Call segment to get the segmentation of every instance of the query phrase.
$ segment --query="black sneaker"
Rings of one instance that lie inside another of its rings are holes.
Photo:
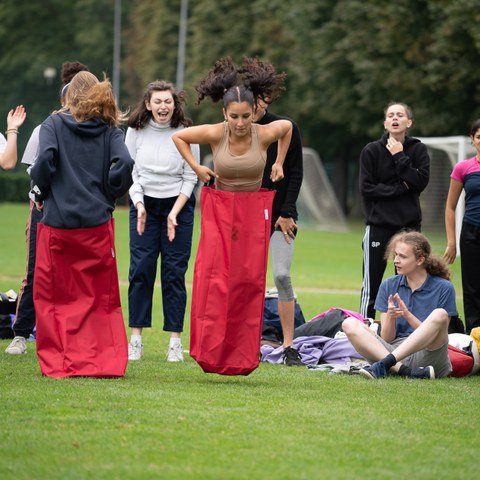
[[[412,368],[411,373],[408,377],[408,378],[415,379],[435,379],[435,374],[433,366],[428,366],[426,367],[422,367]]]
[[[374,380],[387,377],[387,372],[384,363],[380,361],[374,363],[370,366],[360,369],[358,373],[365,378],[370,380]]]
[[[283,350],[283,363],[287,366],[299,366],[303,365],[302,359],[300,354],[296,349],[291,346],[288,347]]]

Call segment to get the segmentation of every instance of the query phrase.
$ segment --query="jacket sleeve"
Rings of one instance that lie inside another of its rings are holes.
[[[377,158],[379,156],[372,145],[367,145],[362,151],[360,157],[359,187],[361,193],[364,197],[375,198],[380,198],[398,196],[405,194],[408,190],[407,186],[399,177],[397,181],[390,183],[379,183],[376,178],[376,170]]]
[[[41,126],[39,135],[38,156],[30,172],[32,180],[32,193],[36,202],[42,202],[47,197],[50,190],[52,178],[57,168],[58,152],[58,145],[57,138],[55,133],[53,120],[50,116]]]
[[[409,158],[403,151],[393,156],[395,163],[395,168],[398,175],[408,185],[409,189],[413,190],[419,193],[423,191],[427,186],[429,181],[430,165],[430,160],[426,146],[422,143],[420,143],[415,147],[413,158]]]
[[[292,136],[285,163],[288,164],[289,172],[289,182],[286,191],[285,199],[280,210],[280,216],[287,218],[292,218],[295,216],[296,208],[296,204],[302,183],[303,177],[303,152],[301,136],[299,129],[295,122],[292,122]]]
[[[114,128],[110,136],[110,167],[108,175],[108,186],[109,192],[115,199],[125,194],[133,183],[132,175],[132,171],[134,163],[131,157],[123,138],[123,134],[121,130],[117,128]]]

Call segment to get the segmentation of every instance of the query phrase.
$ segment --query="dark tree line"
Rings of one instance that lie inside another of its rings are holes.
[[[228,55],[240,63],[242,55],[258,56],[274,63],[277,69],[287,72],[287,91],[275,106],[275,111],[293,117],[300,126],[305,144],[320,153],[345,209],[352,208],[352,192],[356,187],[358,154],[363,144],[382,134],[382,110],[387,101],[398,100],[411,104],[415,113],[414,136],[437,136],[465,134],[471,121],[480,116],[480,73],[477,67],[480,56],[480,10],[475,0],[401,0],[394,2],[379,0],[305,0],[298,2],[279,0],[252,0],[248,3],[231,0],[190,0],[186,59],[185,86],[189,94],[189,113],[196,123],[220,121],[222,117],[218,106],[210,106],[207,101],[197,108],[193,87],[219,57]],[[29,115],[24,131],[30,130],[57,106],[59,81],[58,72],[64,60],[80,59],[98,75],[112,75],[113,29],[114,0],[45,0],[41,2],[2,0],[0,7],[0,104],[5,115],[9,107],[22,102],[28,107]],[[148,82],[160,77],[175,81],[176,74],[180,0],[122,0],[122,57],[120,102],[125,108],[133,107]],[[47,67],[57,68],[57,76],[50,80],[43,75]]]

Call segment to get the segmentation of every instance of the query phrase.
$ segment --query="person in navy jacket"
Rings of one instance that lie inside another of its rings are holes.
[[[118,126],[123,117],[116,104],[110,82],[106,80],[100,82],[92,73],[83,71],[74,76],[68,88],[63,109],[46,118],[40,129],[38,157],[31,172],[36,205],[45,212],[37,233],[37,256],[34,277],[34,300],[37,317],[37,350],[42,374],[53,377],[80,376],[114,377],[124,375],[127,363],[128,347],[120,301],[112,214],[117,198],[125,194],[131,185],[133,161],[124,142],[123,134]]]

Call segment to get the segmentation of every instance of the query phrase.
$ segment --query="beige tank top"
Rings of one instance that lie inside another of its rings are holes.
[[[266,151],[262,154],[255,124],[252,124],[251,131],[252,138],[251,147],[245,154],[237,156],[232,154],[229,149],[229,134],[228,125],[225,121],[223,135],[217,150],[214,155],[214,166],[215,172],[220,176],[216,180],[217,189],[225,191],[239,192],[242,191],[259,191],[262,181],[263,173],[266,163]]]

